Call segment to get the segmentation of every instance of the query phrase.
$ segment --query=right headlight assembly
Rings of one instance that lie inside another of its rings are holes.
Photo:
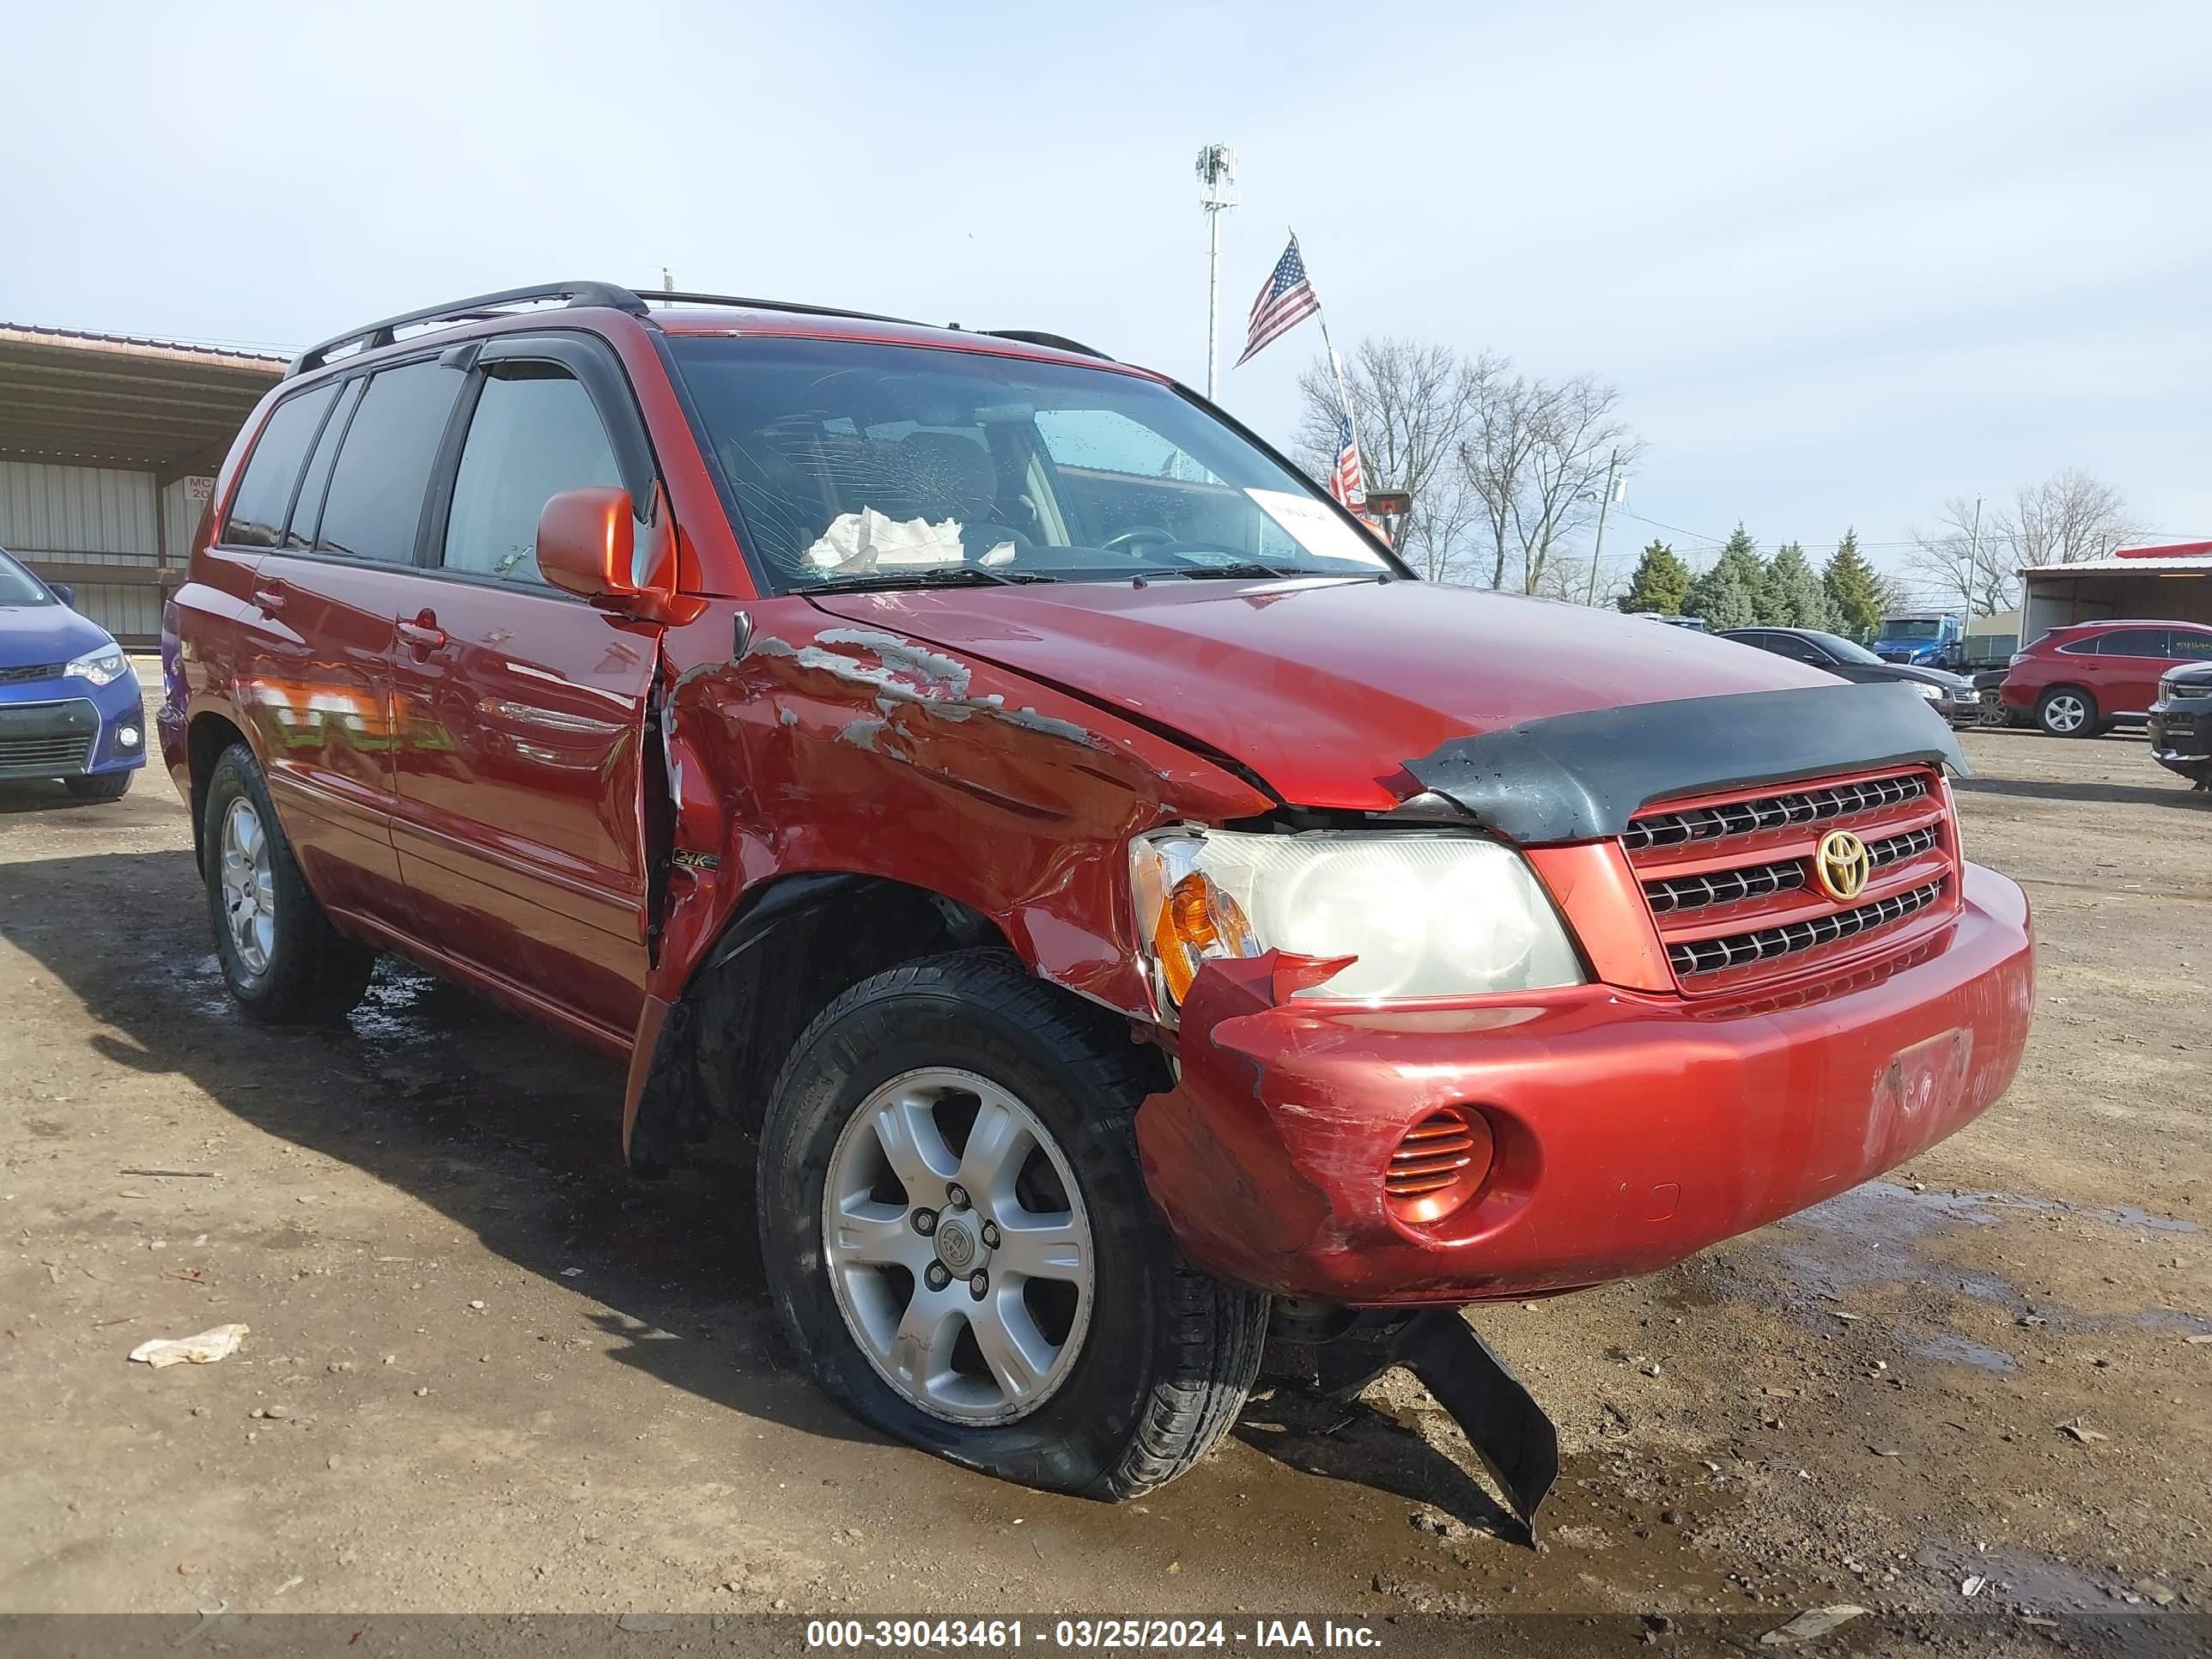
[[[1206,958],[1259,956],[1270,949],[1314,957],[1352,957],[1357,960],[1299,996],[1363,1000],[1449,996],[1568,986],[1585,981],[1579,957],[1547,896],[1521,855],[1493,842],[1465,836],[1367,831],[1270,834],[1179,829],[1139,836],[1132,844],[1132,884],[1141,940],[1163,1011],[1180,1005]]]

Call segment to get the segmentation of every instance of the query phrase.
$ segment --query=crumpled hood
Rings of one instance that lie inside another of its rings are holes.
[[[1090,583],[827,595],[813,602],[830,615],[992,661],[1235,759],[1292,805],[1384,811],[1419,788],[1402,766],[1448,740],[1559,714],[1638,703],[1838,682],[1826,673],[1750,647],[1617,613],[1437,584],[1319,579],[1266,582],[1159,580],[1145,586]]]
[[[109,634],[100,626],[64,605],[52,604],[33,605],[0,605],[0,668],[64,663],[111,641]]]

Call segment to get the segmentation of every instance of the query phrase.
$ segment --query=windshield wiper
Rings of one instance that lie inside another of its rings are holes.
[[[806,594],[939,586],[1018,585],[1054,581],[1058,579],[1045,574],[1024,571],[1011,572],[965,564],[904,571],[878,571],[830,579],[798,586],[792,591]]]
[[[1282,569],[1255,561],[1237,561],[1226,563],[1190,567],[1169,570],[1148,568],[1142,573],[1147,580],[1161,575],[1172,575],[1190,580],[1224,579],[1287,579],[1299,573]]]

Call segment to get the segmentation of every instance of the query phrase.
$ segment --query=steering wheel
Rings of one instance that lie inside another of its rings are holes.
[[[1161,526],[1146,525],[1132,527],[1107,538],[1101,544],[1102,550],[1133,553],[1139,545],[1148,544],[1173,544],[1180,539],[1175,533]]]

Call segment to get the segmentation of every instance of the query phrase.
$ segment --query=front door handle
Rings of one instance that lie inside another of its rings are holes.
[[[441,647],[447,643],[447,635],[437,625],[434,612],[426,609],[413,621],[401,620],[396,623],[396,633],[400,641],[416,651],[424,653]]]
[[[264,614],[274,616],[283,609],[287,602],[288,589],[283,582],[272,579],[255,584],[252,595],[253,603]]]

